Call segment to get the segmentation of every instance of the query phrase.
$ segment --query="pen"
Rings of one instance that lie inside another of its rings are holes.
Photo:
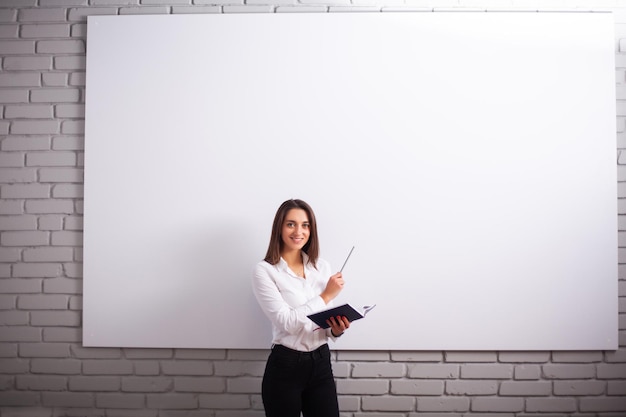
[[[355,247],[353,246],[344,262],[344,263],[339,272],[342,272],[343,270]]]

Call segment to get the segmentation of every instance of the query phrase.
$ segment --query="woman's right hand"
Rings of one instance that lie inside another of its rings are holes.
[[[344,282],[341,271],[330,277],[325,289],[322,293],[321,296],[326,304],[327,304],[337,296],[343,288]]]

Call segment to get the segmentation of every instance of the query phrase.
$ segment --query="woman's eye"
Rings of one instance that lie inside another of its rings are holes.
[[[289,222],[285,225],[287,225],[287,227],[292,227],[295,225],[293,223]]]

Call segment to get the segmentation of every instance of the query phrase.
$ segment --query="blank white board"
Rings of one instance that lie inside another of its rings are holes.
[[[356,248],[344,272],[348,286],[336,302],[378,306],[332,346],[337,349],[410,350],[552,350],[615,349],[617,345],[617,275],[614,46],[612,15],[603,13],[333,13],[160,16],[89,16],[88,27],[84,253],[84,345],[91,346],[206,348],[269,348],[271,329],[252,296],[250,282],[254,265],[265,256],[274,211],[287,198],[301,198],[312,204],[318,218],[323,255],[337,270],[353,244]]]

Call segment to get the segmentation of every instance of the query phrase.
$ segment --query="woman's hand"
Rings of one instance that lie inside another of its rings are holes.
[[[330,277],[325,289],[322,293],[321,296],[326,304],[327,304],[336,297],[343,288],[344,284],[344,280],[343,280],[341,272],[338,272]]]
[[[345,330],[349,328],[350,324],[349,320],[344,316],[338,316],[336,317],[331,317],[327,322],[330,326],[332,335],[335,337],[341,336],[345,331]]]

